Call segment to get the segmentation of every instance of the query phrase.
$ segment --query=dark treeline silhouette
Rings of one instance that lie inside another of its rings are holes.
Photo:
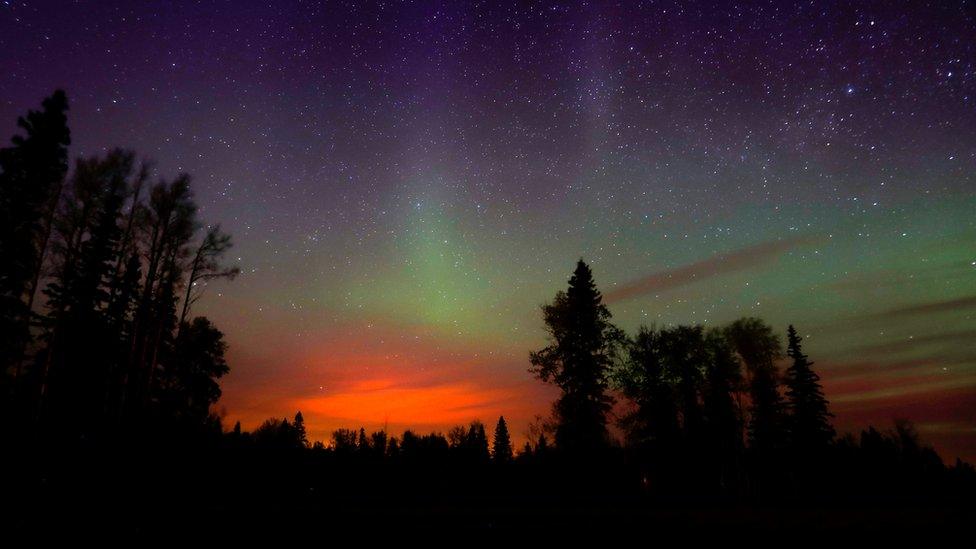
[[[615,326],[588,266],[580,259],[566,289],[541,308],[548,344],[529,355],[530,373],[560,390],[550,414],[516,453],[504,416],[490,430],[478,420],[441,434],[338,429],[328,441],[310,441],[303,415],[269,419],[249,433],[238,424],[227,430],[213,409],[221,394],[219,379],[229,371],[223,334],[206,318],[190,314],[210,280],[235,277],[238,270],[221,262],[231,237],[198,219],[188,176],[154,180],[151,166],[122,149],[68,163],[67,97],[60,90],[18,121],[20,132],[0,154],[0,344],[3,458],[12,503],[24,529],[45,524],[57,514],[87,521],[113,515],[115,529],[160,530],[180,521],[188,527],[212,527],[207,516],[254,520],[274,501],[286,521],[295,509],[312,509],[360,519],[385,509],[387,519],[406,509],[466,506],[477,510],[466,525],[531,527],[540,509],[625,508],[634,524],[650,519],[640,511],[667,505],[906,505],[938,508],[971,506],[976,482],[974,467],[959,461],[948,467],[905,420],[888,432],[871,427],[858,435],[835,436],[829,404],[796,330],[789,325],[785,351],[774,329],[757,318],[743,318],[720,327],[687,326],[643,327],[631,335]]]
[[[190,316],[193,304],[211,278],[232,278],[238,270],[221,265],[220,258],[232,242],[216,225],[202,231],[187,175],[153,180],[151,167],[128,150],[114,149],[102,155],[78,159],[69,170],[67,147],[70,142],[65,93],[58,91],[18,121],[21,133],[13,138],[11,146],[0,150],[0,301],[0,351],[3,429],[16,440],[83,441],[88,444],[169,432],[182,439],[208,431],[221,432],[210,407],[221,395],[217,380],[228,371],[222,334],[207,318]]]

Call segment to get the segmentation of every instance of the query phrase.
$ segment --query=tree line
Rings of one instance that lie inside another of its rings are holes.
[[[634,491],[672,497],[768,498],[787,497],[921,497],[922,493],[937,498],[970,493],[976,486],[976,470],[960,460],[948,468],[934,450],[922,443],[910,422],[899,420],[890,432],[870,427],[859,435],[836,436],[828,401],[796,328],[788,325],[785,353],[775,330],[758,318],[742,318],[715,329],[698,326],[642,327],[632,336],[613,325],[588,265],[580,260],[567,288],[541,309],[549,337],[547,346],[530,354],[531,370],[539,379],[561,389],[550,416],[518,453],[514,451],[505,418],[499,418],[491,442],[481,421],[453,428],[446,434],[404,432],[399,438],[380,430],[369,434],[364,428],[335,430],[329,443],[308,441],[301,412],[293,419],[270,419],[248,434],[237,423],[226,443],[237,450],[305,451],[324,460],[360,467],[422,465],[444,472],[497,466],[528,483],[559,479],[553,490],[609,489],[620,496]],[[622,442],[611,434],[614,421],[624,436]]]
[[[0,318],[0,384],[4,429],[26,438],[58,436],[67,440],[97,440],[152,426],[189,432],[220,428],[210,408],[221,395],[217,380],[228,371],[223,335],[206,317],[192,317],[192,308],[210,279],[234,277],[238,271],[220,261],[232,242],[218,225],[203,226],[186,173],[169,179],[155,176],[151,165],[123,148],[76,160],[69,170],[70,131],[67,122],[68,100],[62,90],[43,100],[41,110],[32,110],[18,120],[19,132],[0,153]]]

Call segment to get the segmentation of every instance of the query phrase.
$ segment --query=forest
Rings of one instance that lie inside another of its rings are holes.
[[[223,332],[194,309],[210,281],[235,278],[240,270],[226,259],[232,237],[200,217],[187,174],[167,179],[132,151],[119,149],[69,162],[68,96],[59,90],[17,121],[18,132],[0,154],[0,431],[8,490],[5,501],[24,530],[59,520],[88,524],[110,517],[114,530],[149,532],[213,526],[213,521],[333,520],[366,526],[381,516],[385,524],[406,527],[426,517],[449,518],[456,527],[521,528],[619,522],[636,528],[651,523],[674,528],[709,521],[698,515],[666,516],[661,509],[704,509],[913,508],[924,525],[972,508],[976,470],[966,462],[945,463],[905,419],[850,435],[835,432],[828,396],[794,326],[785,327],[785,340],[760,318],[743,318],[722,326],[647,326],[629,334],[615,326],[589,266],[580,259],[568,282],[540,312],[549,338],[545,347],[527,352],[526,372],[560,391],[549,417],[535,426],[529,441],[517,448],[504,416],[457,426],[446,433],[370,432],[356,425],[335,431],[330,441],[309,441],[301,411],[270,419],[251,431],[224,424],[214,410],[221,395],[220,379],[230,371]],[[770,527],[766,514],[729,514],[746,527]],[[785,529],[809,516],[797,512],[780,524]]]

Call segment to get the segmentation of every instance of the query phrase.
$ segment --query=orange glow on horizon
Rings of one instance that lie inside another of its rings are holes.
[[[306,417],[324,420],[381,424],[390,422],[425,427],[454,423],[464,423],[474,419],[486,420],[504,414],[514,399],[512,392],[499,388],[483,388],[471,383],[459,382],[425,386],[402,386],[393,377],[358,381],[335,393],[297,399],[292,407],[302,410]]]

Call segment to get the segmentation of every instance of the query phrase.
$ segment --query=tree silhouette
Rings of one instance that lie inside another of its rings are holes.
[[[117,251],[122,233],[118,225],[133,173],[134,153],[114,149],[104,157],[78,160],[66,194],[67,200],[55,217],[51,248],[54,273],[43,293],[47,296],[46,311],[42,318],[44,347],[38,361],[39,403],[43,417],[48,423],[80,432],[99,427],[112,391],[113,372],[117,370],[121,356],[120,326],[113,323],[111,305],[111,288],[115,285]]]
[[[222,334],[205,318],[190,319],[188,313],[200,290],[193,284],[237,273],[219,264],[220,255],[230,246],[229,237],[213,226],[195,247],[191,242],[198,223],[188,176],[157,183],[144,195],[150,173],[148,162],[137,167],[135,153],[116,148],[101,156],[77,159],[70,178],[66,180],[69,133],[66,124],[67,99],[57,91],[39,112],[32,111],[18,122],[25,135],[15,136],[12,147],[0,150],[0,282],[0,359],[4,419],[35,427],[36,435],[62,436],[79,440],[95,440],[122,432],[135,433],[133,426],[173,428],[178,423],[195,431],[214,428],[217,420],[209,409],[221,394],[217,379],[228,371]],[[33,314],[39,336],[32,346],[28,323],[36,291],[45,296],[42,312]],[[182,312],[176,315],[185,288]],[[13,413],[13,402],[22,413]]]
[[[546,456],[550,450],[549,448],[548,441],[544,434],[540,434],[536,442],[534,450],[534,455],[541,457]]]
[[[609,371],[617,356],[618,349],[623,340],[623,333],[610,323],[611,315],[595,285],[590,268],[581,259],[577,265],[566,292],[558,292],[553,302],[543,307],[543,316],[551,343],[544,349],[531,353],[532,371],[543,381],[555,384],[562,392],[554,407],[557,422],[556,435],[556,448],[574,453],[587,453],[606,447],[608,443],[606,415],[614,401],[607,393]]]
[[[787,354],[792,360],[792,364],[787,368],[784,382],[787,388],[788,408],[790,413],[788,418],[791,443],[801,454],[814,450],[822,450],[828,446],[835,434],[829,418],[833,416],[828,410],[828,403],[823,393],[819,377],[811,368],[812,364],[801,350],[801,338],[791,324],[788,328],[788,343]]]
[[[700,392],[708,358],[703,339],[703,329],[699,326],[678,326],[661,330],[658,336],[658,347],[667,377],[672,380],[684,444],[691,444],[700,434],[702,419]]]
[[[29,112],[16,122],[23,134],[12,137],[12,146],[0,150],[0,267],[0,382],[5,382],[10,368],[15,379],[20,375],[22,355],[30,340],[29,324],[31,309],[38,285],[52,218],[59,199],[68,165],[67,146],[71,143],[66,114],[68,105],[65,93],[60,89],[42,102],[42,110]],[[4,383],[4,393],[9,393],[8,384]]]
[[[488,441],[484,424],[477,420],[472,422],[467,428],[463,426],[456,426],[449,431],[447,440],[452,452],[462,460],[472,463],[483,463],[489,460]]]
[[[513,450],[507,425],[503,416],[500,416],[493,435],[492,454],[494,460],[498,463],[506,463],[511,461],[513,457]]]
[[[742,430],[742,420],[737,403],[737,394],[742,382],[742,374],[739,362],[735,359],[733,347],[719,330],[711,330],[707,334],[704,342],[710,356],[704,377],[703,400],[704,428],[704,454],[708,456],[712,471],[717,477],[717,484],[720,490],[734,490],[741,481],[741,455],[743,447]]]
[[[332,433],[332,446],[335,451],[340,454],[347,455],[351,454],[357,449],[357,432],[351,429],[340,428]]]
[[[293,426],[297,445],[303,448],[308,447],[309,444],[303,417],[301,411],[298,411],[294,417]]]
[[[160,404],[168,408],[164,413],[169,417],[186,419],[198,423],[203,422],[208,415],[210,407],[221,397],[221,390],[217,380],[230,371],[225,359],[227,346],[223,339],[223,334],[205,317],[197,317],[185,325],[179,345],[175,349],[171,360],[166,360],[164,365],[160,370],[158,379],[159,389],[157,393]],[[295,427],[299,427],[300,416],[296,416]]]
[[[358,433],[356,449],[360,455],[367,455],[370,450],[370,444],[365,429],[361,427]]]
[[[370,436],[370,447],[374,455],[378,458],[382,458],[387,454],[389,445],[391,441],[388,440],[388,434],[383,430],[374,432]]]
[[[304,431],[304,426],[291,423],[286,419],[270,418],[261,424],[252,434],[255,444],[259,447],[270,450],[285,450],[290,451],[307,449],[307,440],[303,439]]]
[[[182,326],[193,304],[198,300],[202,293],[202,288],[196,288],[198,284],[204,284],[209,280],[221,278],[233,279],[241,270],[237,267],[226,267],[219,264],[220,259],[232,245],[230,236],[221,232],[219,224],[209,228],[193,255],[189,268],[184,299],[180,317],[180,326]]]
[[[746,366],[751,376],[750,389],[751,402],[749,426],[749,440],[751,450],[761,454],[770,454],[781,449],[786,441],[785,407],[779,391],[778,372],[774,361],[781,356],[779,340],[768,325],[756,318],[744,318],[735,321],[725,329],[726,335]]]
[[[674,393],[661,353],[658,332],[642,325],[636,336],[628,346],[627,359],[615,373],[616,384],[627,398],[635,405],[635,409],[623,417],[621,424],[625,431],[629,443],[635,447],[663,450],[666,446],[674,444],[677,440],[679,432],[678,413]]]

